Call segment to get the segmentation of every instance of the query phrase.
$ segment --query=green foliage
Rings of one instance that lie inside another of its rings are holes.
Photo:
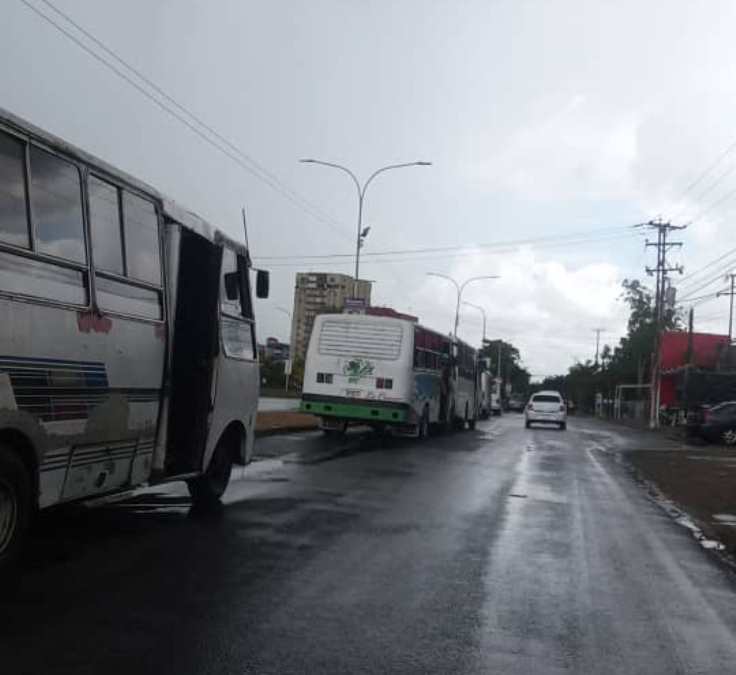
[[[479,356],[490,359],[490,372],[494,375],[498,374],[499,345],[500,343],[501,375],[504,385],[501,391],[505,391],[505,385],[510,382],[512,387],[512,393],[524,395],[528,392],[529,388],[530,373],[521,365],[520,351],[513,344],[500,340],[493,340],[488,342],[480,351]]]
[[[621,297],[629,307],[629,317],[626,334],[614,348],[606,344],[602,348],[598,365],[590,361],[574,364],[565,375],[546,378],[539,388],[558,389],[582,411],[593,411],[595,402],[595,393],[601,393],[606,398],[612,399],[617,384],[640,384],[648,382],[651,374],[650,370],[656,331],[654,297],[652,290],[637,279],[623,279]],[[676,310],[666,309],[663,313],[663,330],[677,330],[682,328],[681,316]]]

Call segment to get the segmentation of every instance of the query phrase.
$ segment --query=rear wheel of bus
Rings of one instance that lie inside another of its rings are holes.
[[[429,411],[427,406],[425,405],[417,427],[417,437],[420,439],[424,439],[428,438],[430,434]]]
[[[32,501],[32,482],[27,469],[18,455],[8,448],[0,444],[0,586],[3,579],[7,579],[7,573],[17,561],[21,551],[22,543],[30,522],[33,508]]]
[[[210,507],[219,504],[229,482],[233,464],[232,453],[228,438],[225,434],[218,442],[207,469],[202,475],[188,481],[188,488],[195,507]]]

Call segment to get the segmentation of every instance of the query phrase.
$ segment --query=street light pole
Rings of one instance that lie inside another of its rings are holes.
[[[368,235],[369,227],[364,230],[362,224],[364,200],[367,189],[371,182],[381,173],[391,170],[409,167],[420,166],[430,166],[432,162],[422,161],[418,161],[406,163],[388,165],[380,168],[373,172],[362,185],[354,173],[348,168],[339,164],[311,158],[298,160],[303,163],[317,164],[338,169],[348,174],[355,185],[358,196],[358,213],[356,246],[355,269],[355,282],[354,293],[357,293],[357,286],[359,278],[359,270],[360,252],[364,238]]]
[[[288,392],[289,380],[289,373],[287,367],[287,363],[284,364],[285,386],[285,392]],[[285,314],[289,318],[290,326],[290,335],[291,333],[291,328],[292,316],[290,312],[284,308],[277,306],[275,309]],[[289,361],[291,361],[291,352],[289,355]],[[290,352],[291,350],[291,343],[290,345]]]
[[[487,322],[486,313],[483,307],[466,301],[462,301],[464,305],[471,307],[481,312],[483,318],[482,341],[482,346],[484,346],[486,341],[486,324]]]
[[[492,279],[498,279],[499,275],[488,275],[472,277],[460,284],[453,278],[444,274],[432,272],[428,272],[427,275],[443,278],[452,282],[456,289],[457,294],[455,316],[454,323],[453,338],[457,340],[457,331],[459,320],[459,312],[462,294],[466,286],[472,282],[481,280]]]

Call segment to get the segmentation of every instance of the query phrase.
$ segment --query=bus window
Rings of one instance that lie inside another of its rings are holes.
[[[223,252],[220,285],[221,331],[224,351],[227,357],[244,360],[255,360],[256,354],[255,333],[246,266],[245,261],[232,250],[225,248]],[[237,298],[228,298],[225,280],[226,275],[237,272],[241,281]]]
[[[120,216],[120,202],[118,188],[91,175],[88,181],[88,195],[91,233],[94,263],[96,269],[110,272],[122,276],[124,275],[122,248],[122,234]]]
[[[90,174],[87,185],[93,257],[95,272],[95,290],[98,307],[107,311],[155,320],[163,319],[161,285],[160,252],[158,237],[158,219],[155,207],[152,203]]]
[[[24,165],[24,144],[9,135],[0,132],[0,241],[28,249],[30,244],[29,237],[26,204],[26,187]]]
[[[240,297],[229,299],[227,293],[225,282],[226,275],[231,273],[238,272],[237,259],[235,252],[227,248],[223,250],[222,261],[222,267],[220,285],[220,303],[221,311],[228,315],[236,317],[242,316],[242,311]],[[242,295],[242,286],[240,293]]]
[[[123,190],[123,210],[125,245],[126,276],[157,286],[161,286],[161,274],[158,229],[158,219],[154,205],[150,202]]]
[[[58,157],[36,147],[32,146],[30,150],[31,194],[31,211],[34,223],[35,247],[39,252],[84,264],[86,260],[82,211],[81,182],[79,171],[74,165]]]

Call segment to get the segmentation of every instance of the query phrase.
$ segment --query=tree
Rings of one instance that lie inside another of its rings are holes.
[[[530,374],[521,364],[520,350],[512,344],[501,340],[492,340],[486,342],[479,352],[479,356],[490,360],[490,372],[494,375],[498,374],[499,349],[500,345],[501,375],[504,386],[502,390],[505,390],[505,384],[510,383],[514,393],[527,393],[529,386]]]

